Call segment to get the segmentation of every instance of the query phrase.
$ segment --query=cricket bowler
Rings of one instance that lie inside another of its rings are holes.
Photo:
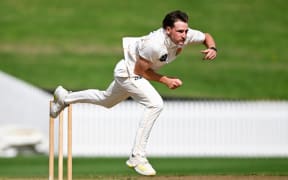
[[[124,58],[119,61],[115,67],[114,72],[114,79],[106,90],[91,89],[74,92],[69,92],[61,86],[57,87],[54,93],[54,99],[50,111],[51,117],[57,117],[61,110],[63,110],[67,105],[75,103],[90,103],[110,108],[129,97],[145,107],[145,111],[138,128],[130,156],[126,163],[128,167],[134,168],[141,175],[151,176],[156,174],[155,170],[146,158],[146,146],[153,126],[163,109],[163,99],[149,81],[155,81],[163,84],[172,89],[176,89],[182,85],[181,78],[165,76],[156,72],[163,66],[169,64],[179,56],[185,46],[196,44],[202,44],[206,47],[201,52],[204,60],[212,60],[216,58],[217,52],[215,41],[209,33],[204,33],[198,30],[188,27],[188,15],[184,12],[177,10],[167,14],[162,21],[162,27],[142,37],[123,37]]]

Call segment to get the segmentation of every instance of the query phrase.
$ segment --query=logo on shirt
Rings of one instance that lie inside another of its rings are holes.
[[[168,54],[165,54],[161,56],[159,60],[162,62],[166,61],[168,56]]]

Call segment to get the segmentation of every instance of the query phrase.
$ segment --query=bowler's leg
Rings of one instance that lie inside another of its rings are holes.
[[[129,95],[117,82],[113,81],[105,91],[98,90],[96,89],[92,89],[68,93],[68,91],[62,87],[60,86],[56,88],[54,95],[54,104],[53,104],[51,109],[50,110],[50,115],[53,117],[59,116],[58,115],[62,109],[64,109],[67,105],[75,103],[90,103],[103,106],[109,108],[122,101],[126,99]]]
[[[64,100],[65,104],[80,103],[90,103],[102,106],[109,108],[128,98],[129,94],[120,86],[119,86],[117,82],[113,81],[105,91],[100,90],[96,89],[91,89],[75,92],[69,93]]]
[[[159,116],[163,109],[163,101],[161,97],[157,91],[155,89],[148,81],[144,79],[139,79],[141,80],[136,80],[134,84],[138,87],[136,91],[131,95],[133,99],[137,101],[139,103],[145,106],[145,109],[144,114],[140,121],[135,140],[134,145],[132,152],[132,154],[142,156],[146,156],[146,148],[149,137],[152,129],[155,122]]]
[[[126,90],[130,93],[131,97],[139,103],[145,106],[145,110],[144,115],[141,120],[136,134],[134,145],[132,151],[131,157],[129,159],[126,163],[129,167],[133,167],[137,172],[143,175],[155,175],[156,172],[148,161],[146,157],[146,151],[145,153],[147,143],[153,126],[156,120],[159,116],[163,108],[163,101],[161,97],[151,84],[145,79],[139,79],[137,80],[131,79],[125,83],[121,85],[125,86]]]

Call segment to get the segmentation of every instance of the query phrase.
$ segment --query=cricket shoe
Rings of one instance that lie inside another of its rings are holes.
[[[61,86],[59,86],[55,89],[54,94],[54,98],[50,107],[50,115],[51,117],[56,118],[63,109],[67,106],[64,101],[65,97],[68,95],[68,91]]]
[[[138,157],[133,155],[126,161],[126,165],[131,168],[134,168],[136,172],[142,175],[148,176],[152,176],[156,175],[156,171],[154,170],[152,166],[149,162],[146,157]]]

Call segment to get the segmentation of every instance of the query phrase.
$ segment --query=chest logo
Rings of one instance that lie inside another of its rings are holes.
[[[159,60],[162,62],[166,61],[168,56],[168,54],[165,54],[161,56]]]

